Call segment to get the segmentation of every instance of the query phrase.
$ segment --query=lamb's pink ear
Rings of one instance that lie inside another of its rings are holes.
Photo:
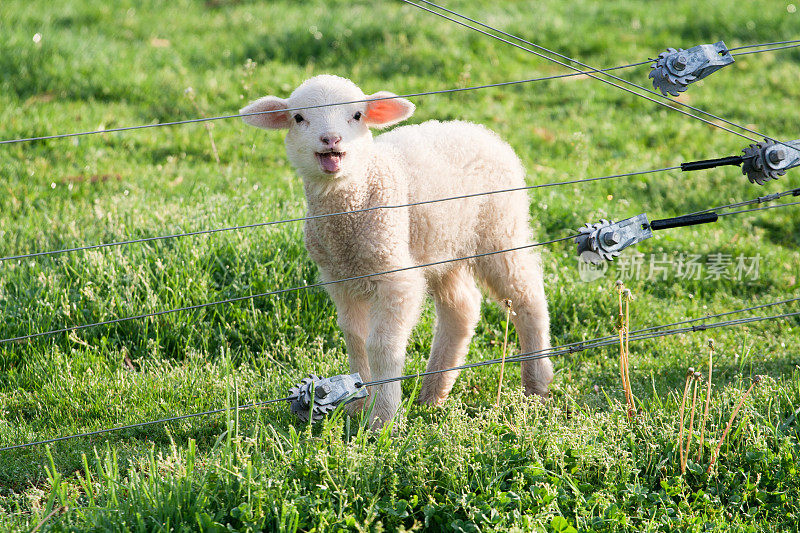
[[[285,129],[289,127],[291,118],[289,113],[285,111],[288,107],[287,100],[272,96],[265,96],[251,103],[240,110],[240,114],[257,113],[272,111],[271,113],[256,114],[242,117],[243,121],[247,124],[261,128],[270,129]]]
[[[415,109],[414,104],[407,100],[402,98],[396,98],[394,94],[386,91],[380,91],[368,96],[367,99],[383,98],[387,99],[376,100],[368,102],[365,118],[365,122],[368,126],[380,128],[388,127],[409,118],[413,113]]]

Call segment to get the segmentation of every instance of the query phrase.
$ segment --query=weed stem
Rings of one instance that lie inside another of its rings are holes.
[[[700,430],[700,442],[697,457],[698,464],[702,459],[704,444],[704,432],[707,422],[712,391],[713,354],[714,352],[714,343],[713,339],[709,339],[708,344],[709,351],[708,368],[708,375],[705,400],[705,404],[703,418]]]
[[[506,318],[504,339],[503,343],[501,364],[497,395],[496,406],[499,407],[504,371],[505,362],[507,350],[507,345],[509,325],[510,318],[513,311],[512,301],[509,299],[504,299],[503,302],[506,307]]]
[[[753,381],[748,389],[741,397],[733,412],[721,437],[712,455],[706,474],[710,474],[717,457],[721,449],[722,445],[730,430],[733,422],[737,415],[745,400],[749,395],[754,387],[756,385],[761,381],[762,377],[758,375],[754,377]]]
[[[683,460],[685,466],[688,462],[689,452],[692,440],[697,396],[698,384],[702,376],[701,376],[700,372],[695,372],[693,376],[693,395],[690,413],[690,423],[685,452],[685,456]]]
[[[687,372],[684,391],[679,413],[679,454],[681,473],[685,473],[685,468],[683,447],[684,423],[684,413],[685,405],[688,394],[690,380],[691,380],[694,374],[694,368],[690,367]]]

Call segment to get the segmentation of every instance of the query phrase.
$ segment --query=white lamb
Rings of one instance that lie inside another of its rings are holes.
[[[395,96],[385,91],[367,96],[347,78],[321,74],[302,83],[287,100],[268,95],[243,108],[241,113],[278,112],[243,117],[246,123],[266,129],[289,129],[285,141],[288,157],[303,180],[309,216],[408,203],[524,186],[524,170],[512,148],[483,126],[461,121],[444,122],[432,121],[398,128],[373,138],[369,127],[384,128],[409,118],[415,109],[410,101],[398,98],[292,111],[282,110]],[[364,380],[380,380],[402,375],[408,338],[418,319],[427,288],[435,301],[436,326],[427,370],[441,370],[462,364],[480,314],[481,294],[476,285],[475,277],[498,299],[511,298],[516,314],[514,321],[524,353],[549,348],[549,319],[539,255],[526,249],[330,285],[326,287],[335,304],[347,347],[351,372],[359,372]],[[523,246],[531,243],[527,193],[520,191],[405,207],[326,217],[305,222],[305,244],[324,281],[328,281]],[[372,387],[372,427],[378,427],[396,415],[402,395],[399,381]],[[526,393],[546,397],[553,373],[549,358],[522,363],[522,381]],[[459,372],[453,371],[424,376],[418,401],[438,405],[446,399]],[[364,406],[350,405],[351,413]]]

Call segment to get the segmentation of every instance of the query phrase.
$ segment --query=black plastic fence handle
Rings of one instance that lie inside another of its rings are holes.
[[[718,166],[731,165],[736,166],[741,165],[744,159],[742,156],[731,156],[723,158],[705,160],[690,162],[681,163],[681,171],[692,171],[713,168]]]
[[[653,230],[657,230],[696,225],[715,222],[718,220],[718,214],[713,212],[698,214],[651,221],[650,228]]]

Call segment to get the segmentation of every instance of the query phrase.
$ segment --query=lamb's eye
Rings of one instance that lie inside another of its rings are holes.
[[[362,117],[362,113],[359,111],[358,111],[354,114],[353,118],[357,121]]]
[[[302,115],[300,114],[295,114],[294,117],[295,121],[299,124],[299,123],[303,122],[304,119]]]

